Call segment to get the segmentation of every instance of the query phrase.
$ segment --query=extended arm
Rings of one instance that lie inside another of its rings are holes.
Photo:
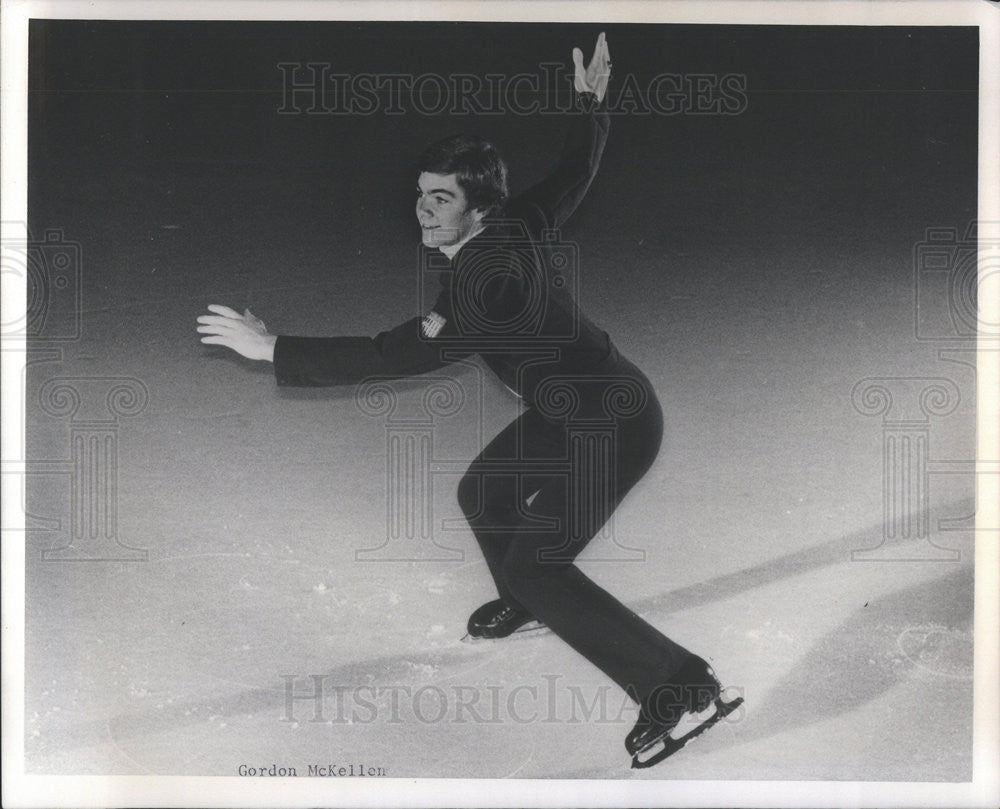
[[[577,111],[571,115],[572,121],[556,167],[548,177],[511,201],[507,207],[507,215],[528,222],[532,231],[560,227],[570,216],[582,200],[596,174],[608,135],[610,120],[608,113],[601,106],[610,76],[611,62],[605,34],[599,36],[591,63],[584,69],[582,52],[576,47],[573,52],[575,71],[574,85],[576,92],[574,101]]]
[[[427,319],[412,318],[396,327],[372,337],[353,336],[328,338],[277,336],[268,333],[263,323],[248,310],[242,315],[228,307],[210,304],[209,309],[214,314],[198,317],[198,331],[204,335],[200,341],[206,344],[223,345],[250,359],[273,361],[277,384],[289,386],[327,386],[356,383],[370,376],[404,376],[425,373],[449,364],[442,357],[441,343],[430,340],[424,325]],[[442,297],[436,304],[436,309],[447,312],[447,303]]]
[[[420,337],[421,318],[413,318],[390,330],[382,332],[374,337],[340,337],[318,338],[282,336],[278,337],[274,353],[276,383],[285,386],[324,386],[357,383],[370,376],[398,377],[425,373],[444,366],[439,348]]]

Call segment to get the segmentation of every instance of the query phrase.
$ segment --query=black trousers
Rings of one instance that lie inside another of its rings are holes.
[[[655,460],[663,436],[662,411],[648,380],[635,366],[621,358],[594,377],[551,378],[536,389],[533,405],[503,430],[479,453],[458,485],[458,499],[484,555],[502,601],[523,609],[545,623],[552,631],[621,686],[636,702],[671,677],[691,653],[661,633],[583,574],[573,562]]]

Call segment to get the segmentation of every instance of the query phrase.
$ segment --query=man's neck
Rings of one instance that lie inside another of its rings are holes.
[[[447,256],[449,260],[453,259],[462,246],[481,232],[485,228],[481,222],[477,228],[469,233],[461,241],[448,245],[441,245],[438,249]]]

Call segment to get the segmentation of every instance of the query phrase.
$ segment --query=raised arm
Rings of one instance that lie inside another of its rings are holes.
[[[574,85],[577,93],[590,93],[594,95],[597,103],[603,102],[610,77],[612,64],[605,34],[603,31],[598,38],[590,64],[584,67],[583,62],[583,52],[578,48],[574,48],[572,53],[575,73],[574,78]]]
[[[575,112],[571,114],[571,123],[556,167],[546,178],[511,201],[507,207],[508,216],[526,221],[533,230],[560,227],[575,210],[585,195],[597,171],[609,131],[610,117],[602,105],[610,76],[611,62],[605,34],[601,33],[597,41],[592,59],[584,68],[582,53],[578,47],[573,49],[575,101]]]

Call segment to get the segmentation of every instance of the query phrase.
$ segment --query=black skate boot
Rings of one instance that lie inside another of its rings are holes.
[[[712,668],[700,657],[692,655],[670,681],[654,689],[641,703],[639,720],[626,738],[625,745],[629,754],[633,756],[632,768],[651,767],[668,757],[744,703],[741,696],[727,703],[721,697],[721,685]],[[689,721],[681,722],[689,714],[693,715]],[[690,731],[682,731],[690,725]]]
[[[527,612],[506,605],[503,601],[498,599],[487,603],[473,612],[469,619],[467,628],[468,633],[463,640],[470,641],[505,638],[516,633],[536,632],[545,629],[544,625]]]

